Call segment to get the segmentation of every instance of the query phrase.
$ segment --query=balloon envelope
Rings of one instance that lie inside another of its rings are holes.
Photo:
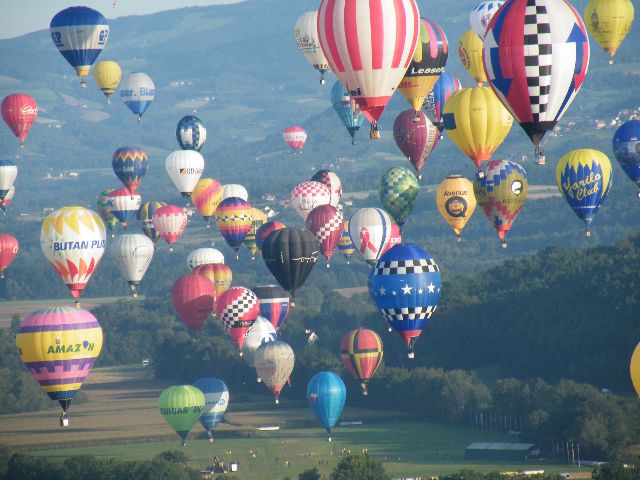
[[[216,224],[220,232],[229,246],[233,248],[236,254],[237,259],[237,253],[245,238],[249,232],[253,220],[251,204],[239,197],[229,197],[221,201],[215,212],[215,216]]]
[[[402,112],[396,117],[393,127],[393,133],[396,144],[407,159],[414,167],[418,174],[431,154],[437,143],[439,138],[438,132],[436,128],[422,111],[416,112],[411,109]]]
[[[301,153],[304,147],[305,143],[307,139],[307,134],[303,128],[299,126],[292,126],[285,129],[283,133],[283,138],[285,142],[293,151],[297,153]]]
[[[319,42],[317,25],[318,17],[318,12],[314,10],[306,12],[301,16],[297,20],[294,31],[296,43],[299,49],[311,65],[320,72],[320,83],[324,85],[324,74],[329,68],[328,62],[323,52]]]
[[[276,403],[279,403],[279,395],[284,385],[289,379],[294,367],[295,361],[295,356],[292,348],[286,342],[279,340],[267,342],[258,347],[255,353],[254,359],[255,367],[258,377],[262,379],[264,384],[274,393]]]
[[[613,139],[613,148],[614,154],[620,165],[629,178],[633,181],[640,187],[640,120],[630,120],[618,128],[615,133]],[[640,191],[637,195],[640,196]]]
[[[4,120],[15,136],[19,138],[20,144],[22,146],[26,137],[28,134],[33,123],[36,119],[38,114],[38,108],[34,98],[27,94],[23,93],[15,93],[6,96],[3,100],[0,108]]]
[[[17,239],[13,236],[8,234],[0,234],[0,279],[4,278],[4,271],[11,263],[18,253],[19,249],[19,243]]]
[[[417,177],[408,169],[404,167],[392,167],[385,172],[379,183],[379,197],[381,202],[384,207],[392,216],[398,225],[402,228],[412,210],[419,193],[419,185]]]
[[[207,228],[209,228],[209,219],[214,215],[215,211],[222,200],[223,189],[222,186],[218,180],[210,178],[200,178],[193,189],[190,197],[195,207],[207,222]]]
[[[165,168],[168,175],[178,190],[184,198],[189,198],[204,170],[204,159],[200,153],[194,150],[177,150],[168,155],[165,162]]]
[[[164,205],[156,210],[152,217],[152,222],[159,235],[171,246],[179,238],[186,227],[188,222],[188,217],[186,212],[183,208],[173,205]]]
[[[247,332],[245,341],[242,347],[243,356],[245,360],[250,366],[255,368],[255,352],[262,344],[277,340],[277,334],[275,329],[269,320],[261,316],[258,316]]]
[[[193,382],[193,386],[200,390],[204,394],[205,402],[203,411],[199,419],[204,428],[210,435],[215,427],[223,418],[229,402],[229,393],[226,384],[220,379],[213,377],[204,377]]]
[[[379,258],[390,238],[392,221],[388,213],[381,209],[368,207],[356,210],[352,215],[349,221],[349,233],[356,249],[360,252],[367,263],[372,264]]]
[[[191,115],[187,115],[180,119],[176,128],[176,138],[181,149],[186,150],[191,150],[200,151],[206,141],[206,129],[202,121],[198,117]]]
[[[318,206],[331,203],[331,193],[328,187],[324,184],[317,181],[306,181],[300,183],[295,186],[291,193],[291,203],[300,217],[305,221],[309,212]]]
[[[229,289],[223,293],[217,301],[216,306],[216,313],[221,324],[228,333],[231,338],[236,344],[238,349],[241,351],[248,331],[259,315],[259,301],[255,293],[245,287],[237,286]]]
[[[381,362],[383,357],[383,344],[378,334],[372,330],[360,328],[359,329],[350,331],[345,334],[340,345],[340,352],[343,363],[354,377],[361,382],[361,386],[363,391],[363,395],[367,395],[367,384],[374,374]]]
[[[204,410],[206,401],[205,396],[196,386],[186,385],[169,387],[162,392],[158,400],[158,404],[160,412],[165,419],[173,428],[183,441],[183,445],[193,425],[197,422]]]
[[[323,371],[315,374],[308,383],[307,390],[307,399],[310,407],[318,420],[330,435],[332,426],[334,427],[342,412],[346,399],[346,388],[344,383],[340,377],[333,372],[327,371]]]
[[[634,7],[631,0],[590,0],[584,10],[584,21],[589,32],[596,40],[600,47],[608,53],[610,58],[608,63],[613,64],[613,58],[618,48],[630,30],[634,19]]]
[[[130,219],[136,217],[141,206],[141,196],[136,193],[132,193],[127,187],[110,192],[107,199],[107,207],[113,216],[126,228]]]
[[[335,207],[330,205],[322,205],[313,209],[307,217],[306,221],[307,229],[314,234],[320,247],[320,251],[327,260],[329,262],[337,246],[343,231],[343,221],[342,212]]]
[[[158,209],[166,205],[166,203],[157,201],[147,201],[142,204],[138,213],[138,218],[141,222],[141,228],[144,234],[155,244],[160,235],[153,224],[153,216]]]
[[[131,146],[127,146],[117,149],[114,153],[112,159],[112,165],[114,172],[126,188],[133,194],[137,193],[137,189],[148,168],[148,158],[146,152],[139,147]]]
[[[320,170],[312,176],[310,180],[324,184],[329,189],[330,195],[330,199],[329,204],[337,208],[342,196],[342,182],[335,172],[328,170]]]
[[[212,282],[204,276],[191,273],[193,274],[182,275],[174,284],[171,292],[171,298],[173,306],[188,328],[189,328],[198,336],[207,319],[210,317],[216,306],[216,295],[215,288]]]
[[[461,231],[474,213],[476,205],[476,199],[473,190],[473,184],[467,179],[461,175],[454,175],[447,177],[439,186],[436,192],[436,200],[438,209],[441,215],[444,219],[452,228],[456,234],[458,239],[460,239]]]
[[[331,91],[331,99],[332,105],[351,137],[353,143],[355,143],[354,139],[355,135],[360,128],[364,120],[364,114],[355,100],[351,98],[348,90],[344,88],[340,81],[336,81]]]
[[[223,265],[225,261],[223,253],[214,248],[199,248],[190,252],[187,258],[187,263],[191,271],[192,270],[201,265],[222,263]]]
[[[146,111],[155,98],[156,89],[152,80],[146,73],[134,72],[129,75],[122,86],[120,91],[120,95],[126,105],[134,114],[138,115],[138,123],[140,123],[142,116]]]
[[[220,296],[230,288],[233,276],[231,268],[227,265],[222,263],[217,263],[213,264],[205,264],[197,266],[193,269],[193,273],[199,275],[203,275],[209,279],[214,285],[216,293],[216,298],[220,299]]]
[[[260,315],[270,321],[274,328],[277,330],[281,327],[289,312],[290,308],[290,301],[289,296],[286,291],[277,285],[261,285],[253,288],[252,290],[259,299],[260,307]]]
[[[115,260],[127,281],[134,296],[137,296],[137,288],[153,258],[154,250],[153,242],[146,236],[142,234],[126,234],[117,237],[112,246],[111,250]]]
[[[106,97],[110,104],[110,98],[117,88],[121,80],[122,74],[120,66],[114,61],[102,61],[97,63],[93,70],[93,76],[96,83]]]

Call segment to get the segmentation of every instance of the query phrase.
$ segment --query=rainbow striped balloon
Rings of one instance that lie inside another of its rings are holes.
[[[236,260],[238,257],[237,253],[245,238],[250,231],[253,219],[251,205],[244,200],[238,197],[231,197],[223,200],[218,206],[215,212],[216,225],[229,246],[233,248],[236,253]]]

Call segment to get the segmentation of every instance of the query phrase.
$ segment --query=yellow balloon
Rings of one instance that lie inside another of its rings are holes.
[[[489,87],[476,87],[462,89],[452,94],[446,102],[443,112],[443,119],[447,133],[456,145],[479,167],[482,162],[489,159],[493,153],[504,140],[512,125],[513,118],[494,93]]]
[[[634,20],[634,8],[631,0],[590,0],[585,9],[584,14],[585,23],[588,30],[598,43],[610,56],[609,64],[613,64],[613,58],[618,48],[628,33]]]
[[[633,385],[636,392],[640,397],[640,342],[636,347],[632,355],[630,363],[630,374]]]
[[[95,82],[107,98],[110,104],[110,97],[116,90],[120,82],[122,74],[120,66],[115,61],[101,61],[94,67],[93,74]]]
[[[478,86],[482,86],[483,82],[487,82],[487,78],[484,70],[483,61],[483,40],[479,38],[473,29],[469,29],[460,37],[458,45],[458,53],[461,61],[464,67],[472,78],[477,82]]]
[[[454,174],[446,178],[439,186],[436,193],[436,200],[438,209],[441,215],[444,219],[452,228],[457,236],[457,241],[461,241],[461,232],[475,211],[476,205],[476,200],[473,188],[473,184],[466,178],[461,175]]]

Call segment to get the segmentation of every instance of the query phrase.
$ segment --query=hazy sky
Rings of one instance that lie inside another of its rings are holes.
[[[87,6],[98,10],[108,19],[124,16],[145,14],[190,6],[203,6],[208,5],[236,3],[243,0],[117,0],[117,7],[113,8],[113,0],[0,0],[2,11],[0,15],[0,39],[11,38],[35,31],[49,28],[51,18],[59,11],[70,6],[79,5]]]

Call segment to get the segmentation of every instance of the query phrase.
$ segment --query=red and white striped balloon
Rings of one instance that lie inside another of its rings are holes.
[[[290,147],[294,150],[294,153],[301,153],[304,147],[307,138],[307,134],[303,128],[299,126],[292,126],[285,129],[283,133],[283,138],[285,142]]]
[[[152,218],[153,225],[159,234],[170,246],[170,251],[172,251],[171,245],[179,238],[186,227],[188,222],[188,217],[186,211],[181,207],[174,205],[166,205],[156,210]]]

